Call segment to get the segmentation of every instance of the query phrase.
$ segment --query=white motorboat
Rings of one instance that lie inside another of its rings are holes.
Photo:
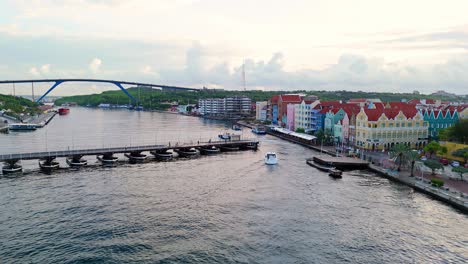
[[[274,165],[278,163],[278,161],[277,156],[275,152],[267,152],[265,156],[265,164],[270,165]]]

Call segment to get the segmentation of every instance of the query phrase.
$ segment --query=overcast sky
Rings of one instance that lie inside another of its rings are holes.
[[[459,94],[468,94],[468,1],[395,0],[303,0],[234,0],[1,0],[0,5],[0,79],[59,78],[101,78],[195,87],[223,87],[227,89],[242,89],[242,65],[245,60],[246,82],[248,89],[264,89],[349,90],[411,92],[415,90],[426,93],[442,90]],[[52,95],[81,94],[115,88],[109,85],[67,84],[58,88]],[[17,93],[30,94],[30,85],[17,85]],[[0,93],[11,93],[12,85],[1,85]],[[38,93],[47,89],[47,84],[37,85]]]

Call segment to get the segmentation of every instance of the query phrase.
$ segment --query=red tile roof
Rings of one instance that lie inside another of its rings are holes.
[[[347,103],[351,104],[352,103],[364,103],[368,100],[364,98],[356,98],[354,99],[349,99]]]
[[[300,96],[298,95],[280,95],[282,102],[293,102],[300,103],[302,100]]]
[[[279,97],[279,95],[274,95],[271,97],[271,101],[273,104],[277,104]]]

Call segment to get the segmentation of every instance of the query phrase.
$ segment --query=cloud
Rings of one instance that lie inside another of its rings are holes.
[[[102,64],[102,60],[98,58],[94,58],[89,64],[89,68],[92,73],[97,74],[99,71]]]
[[[40,74],[39,70],[35,67],[31,67],[33,68],[30,68],[29,73],[34,76],[39,76]]]
[[[50,73],[50,64],[45,64],[41,66],[41,73],[46,74]]]

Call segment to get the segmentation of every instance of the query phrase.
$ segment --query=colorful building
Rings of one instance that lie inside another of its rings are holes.
[[[256,102],[256,120],[264,121],[267,120],[268,102],[266,101],[259,101],[261,102]]]
[[[320,100],[311,101],[307,101],[303,100],[300,104],[294,104],[295,111],[294,122],[294,126],[296,129],[299,128],[303,128],[306,132],[312,131],[312,123],[313,121],[312,116],[312,112],[315,107],[320,104]],[[289,112],[288,114],[288,120],[289,118]]]
[[[435,109],[427,109],[425,110],[420,110],[423,116],[425,121],[429,122],[429,137],[433,138],[437,138],[440,130],[453,126],[458,120],[458,113],[456,109],[451,110],[451,109],[447,110]]]
[[[398,144],[403,144],[413,148],[419,149],[423,147],[427,144],[428,130],[428,122],[424,120],[423,115],[413,106],[398,108],[387,107],[383,109],[368,109],[362,108],[356,117],[356,146],[360,148],[371,150],[388,150]]]

